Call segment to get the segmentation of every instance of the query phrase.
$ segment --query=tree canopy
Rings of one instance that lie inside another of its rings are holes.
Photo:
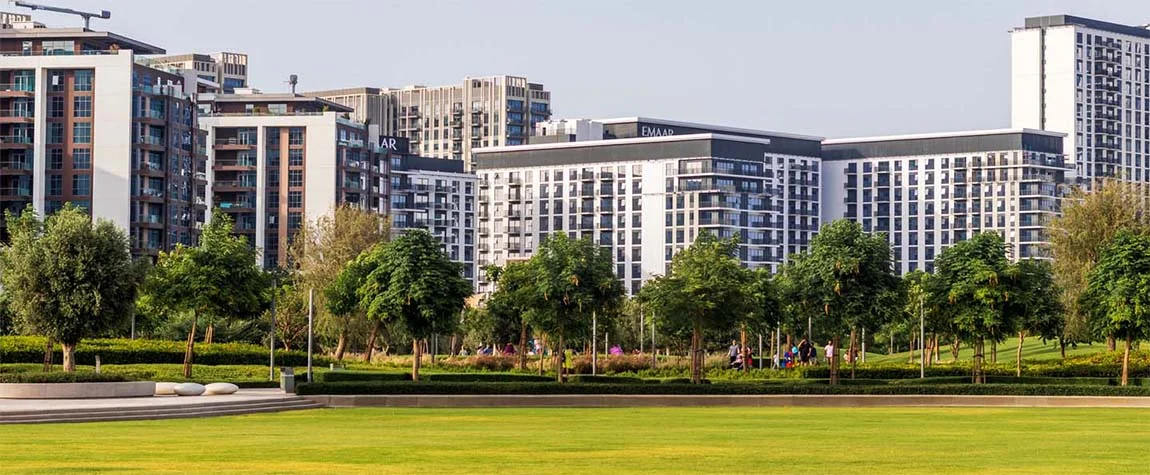
[[[1111,334],[1124,339],[1126,344],[1122,373],[1122,384],[1126,385],[1128,381],[1129,354],[1133,340],[1150,335],[1150,237],[1124,230],[1115,235],[1111,242],[1104,247],[1097,263],[1089,274],[1088,286],[1079,304],[1082,308],[1091,309],[1092,325],[1098,333]]]

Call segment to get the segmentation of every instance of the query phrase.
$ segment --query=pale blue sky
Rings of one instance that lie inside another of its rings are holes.
[[[266,91],[284,90],[288,74],[299,74],[301,90],[362,86],[441,85],[475,75],[522,74],[552,90],[556,117],[606,117],[638,115],[836,137],[1009,127],[1010,47],[1008,31],[1028,17],[1063,13],[1128,24],[1150,23],[1150,0],[948,1],[923,0],[861,1],[584,0],[536,1],[345,0],[341,1],[255,0],[35,0],[74,8],[112,10],[112,20],[94,20],[94,28],[114,31],[176,52],[229,50],[250,53],[252,84]],[[52,25],[79,25],[79,18],[35,11],[36,18]],[[7,4],[2,10],[20,11]]]

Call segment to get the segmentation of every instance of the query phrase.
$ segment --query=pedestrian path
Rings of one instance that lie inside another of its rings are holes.
[[[52,400],[12,399],[0,399],[0,424],[27,423],[114,421],[204,417],[246,414],[320,408],[322,404],[291,394],[286,394],[277,389],[245,389],[231,395],[184,397],[176,396],[161,396],[137,398]]]

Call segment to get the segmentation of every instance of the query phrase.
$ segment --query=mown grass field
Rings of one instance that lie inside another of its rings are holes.
[[[316,410],[278,414],[184,420],[19,426],[0,426],[0,471],[28,473],[99,472],[332,473],[904,473],[1144,473],[1150,465],[1150,410],[1130,409],[723,408],[550,409],[361,409]]]
[[[1061,358],[1061,352],[1057,341],[1053,340],[1043,343],[1040,338],[1028,337],[1023,345],[1023,359],[1029,361],[1053,361]],[[867,363],[905,363],[909,361],[909,352],[905,351],[897,352],[892,355],[887,354],[888,346],[877,341],[875,345],[868,346]],[[998,362],[1011,364],[1015,361],[1017,346],[1017,334],[998,345]],[[1075,348],[1068,345],[1066,353],[1067,357],[1082,356],[1106,351],[1106,342],[1097,342],[1092,344],[1080,344]],[[951,346],[952,342],[940,342],[939,361],[948,362],[952,360]],[[967,361],[972,359],[973,351],[968,345],[962,344],[959,350],[959,360]],[[987,361],[991,360],[991,346],[988,341],[985,347]],[[918,361],[918,354],[916,350],[914,362]],[[822,352],[820,347],[820,357]]]

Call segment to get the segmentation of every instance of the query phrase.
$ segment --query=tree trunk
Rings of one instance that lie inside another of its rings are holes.
[[[1019,333],[1019,339],[1017,351],[1016,356],[1016,377],[1022,377],[1021,367],[1022,361],[1023,345],[1025,336],[1025,332],[1021,331]]]
[[[338,337],[336,350],[334,355],[336,360],[342,362],[343,357],[347,347],[347,333],[346,329],[341,329]]]
[[[204,344],[209,344],[213,343],[214,335],[214,325],[210,324],[206,329],[204,339]]]
[[[448,356],[452,357],[456,357],[456,351],[457,335],[453,333],[450,339]]]
[[[539,374],[540,376],[544,375],[545,369],[545,353],[547,349],[547,339],[545,335],[542,338],[542,344],[540,345],[539,360]]]
[[[378,332],[381,326],[381,322],[376,322],[372,329],[367,342],[365,352],[365,362],[370,363],[372,359],[374,351],[375,346],[377,341]]]
[[[851,369],[851,380],[855,379],[855,375],[857,366],[858,355],[856,354],[857,336],[857,329],[852,327],[850,338],[850,352],[848,353],[850,356],[850,360],[852,364]]]
[[[63,370],[70,373],[75,372],[75,352],[76,344],[72,344],[62,343],[63,366]]]
[[[527,330],[526,323],[521,321],[521,329],[519,341],[518,356],[518,368],[525,371],[527,368]]]
[[[993,363],[997,363],[997,344],[996,340],[992,340],[991,345],[992,349],[991,362]]]
[[[973,346],[974,350],[974,357],[972,367],[972,383],[977,384],[983,383],[984,381],[982,374],[982,365],[984,357],[983,353],[984,345],[984,341],[980,338],[978,338]]]
[[[1064,337],[1059,337],[1059,342],[1061,355],[1061,359],[1065,360],[1066,356],[1066,341]]]
[[[700,332],[697,324],[692,331],[691,344],[690,348],[691,354],[690,366],[691,376],[691,382],[698,385],[701,381],[699,363],[699,354]]]
[[[43,372],[49,372],[52,370],[53,362],[53,351],[54,343],[52,338],[47,338],[46,343],[43,361]]]
[[[421,363],[421,350],[420,341],[417,339],[413,339],[413,351],[412,374],[412,382],[419,382],[420,378],[419,374]]]
[[[743,354],[743,360],[742,369],[744,373],[748,373],[750,368],[748,355],[750,355],[746,345],[746,335],[745,326],[742,326],[740,330],[740,347]]]
[[[186,344],[184,361],[183,366],[183,375],[184,379],[192,379],[192,374],[193,354],[194,350],[195,338],[198,317],[194,311],[193,313],[193,321],[191,326]]]
[[[839,338],[836,334],[832,339],[831,345],[832,349],[830,353],[825,355],[828,358],[830,366],[830,385],[837,385],[839,380],[838,375],[839,362],[840,358]]]
[[[940,347],[939,338],[936,333],[931,339],[932,343],[931,345],[932,349],[931,355],[928,359],[927,364],[929,366],[938,361],[939,357],[939,353]]]
[[[952,346],[952,363],[957,362],[958,360],[960,345],[960,340],[956,337],[955,341]]]
[[[910,334],[909,342],[909,350],[908,363],[915,363],[915,340],[917,339],[914,331],[912,330]]]
[[[1121,386],[1128,386],[1129,364],[1129,360],[1132,343],[1132,337],[1128,334],[1125,340],[1125,349],[1123,358],[1123,362],[1121,378]]]
[[[1107,335],[1107,343],[1106,341],[1108,351],[1115,351],[1116,349],[1116,340],[1113,334],[1109,334],[1111,335]]]
[[[890,334],[890,339],[888,349],[888,355],[893,355],[894,351],[894,333],[892,330]]]
[[[555,356],[557,375],[557,380],[560,384],[564,382],[564,377],[565,367],[567,363],[566,359],[564,341],[563,335],[560,333],[558,341],[558,347],[555,351]]]

